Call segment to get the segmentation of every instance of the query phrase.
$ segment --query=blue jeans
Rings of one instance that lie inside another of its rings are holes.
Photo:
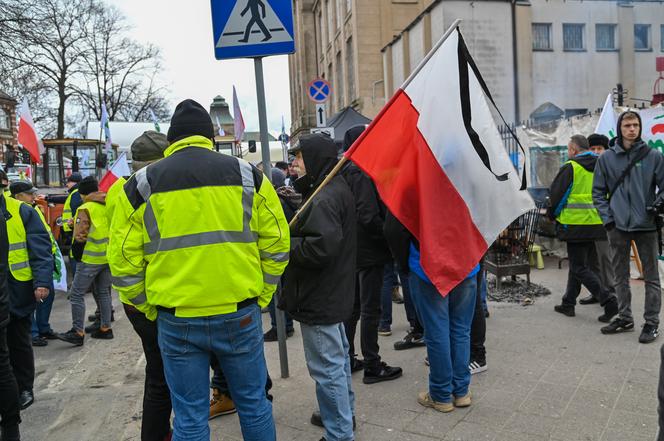
[[[349,345],[346,337],[343,323],[328,325],[307,325],[301,322],[301,329],[306,362],[310,375],[316,384],[316,393],[322,419],[325,429],[325,441],[350,441],[354,440],[352,419],[354,414],[354,394],[352,388],[349,351]]]
[[[32,315],[31,333],[33,338],[37,337],[41,334],[45,334],[53,332],[49,322],[55,295],[55,290],[52,285],[49,289],[49,295],[42,302],[38,302],[35,311]]]
[[[438,402],[451,403],[453,397],[464,397],[468,392],[471,376],[469,369],[470,353],[470,334],[477,294],[477,286],[476,277],[472,277],[461,282],[445,297],[441,296],[435,286],[423,280],[415,274],[411,273],[410,282],[412,298],[419,318],[424,328],[424,334],[430,366],[429,385],[429,392],[432,399]]]
[[[159,337],[158,341],[162,355],[166,379],[170,389],[174,415],[173,441],[207,441],[211,438],[208,423],[209,407],[209,371],[211,355],[215,355],[228,381],[229,388],[239,415],[243,438],[248,441],[276,441],[276,433],[272,412],[272,406],[265,395],[265,382],[267,370],[263,349],[262,326],[260,309],[255,303],[236,312],[207,317],[188,318],[175,316],[169,312],[159,311],[157,320]]]

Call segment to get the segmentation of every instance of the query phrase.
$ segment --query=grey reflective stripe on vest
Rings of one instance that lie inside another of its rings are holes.
[[[145,173],[140,179],[137,172],[136,180],[139,186],[139,191],[147,202],[143,220],[150,242],[144,244],[144,254],[150,255],[155,253],[199,246],[227,243],[250,243],[258,241],[258,234],[251,231],[250,221],[252,216],[255,185],[251,166],[248,162],[238,159],[242,181],[243,231],[225,231],[221,230],[208,232],[190,234],[162,239],[153,209],[146,196],[151,194]],[[142,181],[148,187],[144,192],[140,187]]]
[[[108,238],[98,239],[94,239],[90,237],[88,237],[85,241],[94,244],[105,244],[109,242],[109,240]]]
[[[137,184],[137,189],[140,194],[145,202],[147,202],[151,194],[151,188],[149,183],[147,179],[147,171],[148,167],[145,167],[140,170],[134,174]]]
[[[21,262],[13,264],[10,265],[10,269],[13,271],[24,269],[30,267],[29,261],[24,261],[26,262]]]
[[[148,255],[156,253],[158,251],[170,251],[184,248],[225,243],[249,243],[256,242],[258,237],[256,233],[249,231],[213,231],[211,232],[198,233],[168,238],[163,238],[144,244],[144,253]]]
[[[252,215],[254,192],[254,182],[252,169],[249,163],[238,158],[238,161],[242,178],[243,193],[242,194],[242,202],[244,214],[244,229],[245,231],[250,229],[250,223]]]
[[[9,244],[9,246],[8,250],[10,251],[14,251],[26,248],[27,247],[27,243],[25,242],[19,242],[17,243]]]
[[[112,277],[112,282],[114,286],[121,287],[128,287],[145,281],[145,273],[143,272],[138,274],[130,276],[126,276]]]
[[[275,285],[277,285],[282,277],[263,272],[263,279],[264,283]]]
[[[134,305],[140,305],[144,304],[147,300],[146,294],[143,292],[137,296],[128,300]]]
[[[63,212],[63,214],[67,213],[71,214],[72,212],[72,210],[70,209],[64,209]]]
[[[260,251],[260,255],[261,259],[269,259],[275,262],[284,262],[288,261],[289,257],[289,253],[287,252],[272,253],[265,251]]]
[[[571,209],[593,209],[595,208],[594,204],[590,203],[591,204],[573,203],[575,204],[568,204],[564,207],[566,208]]]
[[[98,251],[92,251],[84,250],[82,255],[86,255],[92,257],[102,257],[106,256],[106,252],[104,251],[96,252]]]

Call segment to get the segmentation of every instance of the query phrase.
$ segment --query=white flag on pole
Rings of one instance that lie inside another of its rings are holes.
[[[599,120],[595,130],[595,133],[601,134],[607,136],[610,140],[616,136],[616,123],[617,125],[614,109],[613,107],[612,94],[609,94],[606,100]]]

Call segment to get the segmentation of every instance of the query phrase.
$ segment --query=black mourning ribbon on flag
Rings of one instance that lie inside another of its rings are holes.
[[[472,114],[470,102],[470,95],[468,65],[472,69],[484,93],[489,99],[498,113],[507,128],[518,144],[525,157],[525,150],[498,108],[466,45],[459,28],[457,28],[458,36],[458,58],[460,90],[460,97],[463,122],[475,150],[487,169],[495,176],[498,181],[507,181],[510,172],[498,175],[493,171],[487,151],[479,137],[472,127]],[[524,168],[522,179],[521,190],[525,190],[527,186],[525,167]]]

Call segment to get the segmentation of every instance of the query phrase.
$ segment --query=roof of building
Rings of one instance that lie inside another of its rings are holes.
[[[11,96],[5,92],[1,90],[0,91],[0,99],[10,100],[16,102],[16,99]]]

